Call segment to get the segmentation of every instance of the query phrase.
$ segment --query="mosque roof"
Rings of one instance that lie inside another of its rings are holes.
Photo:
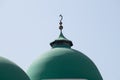
[[[26,73],[19,67],[14,63],[10,61],[9,60],[2,57],[0,57],[0,80],[30,80]]]
[[[50,44],[52,48],[51,50],[47,52],[42,55],[29,67],[28,72],[27,72],[31,79],[32,80],[40,80],[44,79],[47,80],[51,79],[55,80],[60,79],[72,79],[89,80],[103,80],[100,73],[97,68],[95,64],[93,63],[91,59],[86,56],[86,55],[81,52],[71,48],[71,47],[73,44],[71,43],[73,42],[64,37],[63,33],[62,32],[63,27],[61,27],[62,26],[62,22],[60,20],[60,30],[61,30],[60,35],[56,40],[50,43]]]

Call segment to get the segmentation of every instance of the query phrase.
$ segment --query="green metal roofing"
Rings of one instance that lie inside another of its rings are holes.
[[[50,79],[68,79],[72,78],[77,79],[81,78],[80,79],[97,80],[103,80],[101,76],[101,75],[93,62],[86,56],[80,52],[77,51],[69,48],[53,48],[42,56],[41,56],[32,64],[28,70],[28,72],[27,72],[31,79],[31,80],[35,80]]]
[[[59,38],[54,41],[50,43],[51,47],[55,48],[56,47],[64,47],[71,48],[72,45],[73,47],[73,45],[72,41],[71,41],[64,37],[63,33],[62,32],[61,30],[59,37],[57,37]]]
[[[30,80],[26,73],[19,67],[17,65],[10,61],[2,57],[0,57],[0,80]]]
[[[79,79],[96,80],[103,80],[100,73],[95,65],[87,56],[80,52],[73,49],[71,49],[72,43],[71,41],[67,39],[63,36],[62,31],[61,33],[58,39],[57,39],[51,43],[50,44],[52,47],[53,48],[42,56],[39,57],[30,67],[27,72],[31,79],[31,80],[35,80],[50,79]]]

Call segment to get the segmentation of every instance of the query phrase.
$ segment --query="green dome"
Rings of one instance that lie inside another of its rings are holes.
[[[10,61],[2,57],[0,57],[0,80],[30,80],[26,73],[19,67],[17,65]]]
[[[72,49],[66,48],[55,48],[46,53],[46,55],[42,56],[36,61],[31,65],[28,71],[28,75],[30,76],[31,80],[35,80],[50,79],[70,79],[72,78],[77,79],[81,78],[79,79],[97,80],[103,80],[98,70],[93,62],[86,56],[80,52],[77,51]]]
[[[82,53],[73,49],[71,49],[72,44],[73,45],[71,41],[67,39],[63,36],[62,31],[58,39],[57,39],[53,42],[49,44],[53,47],[53,48],[42,56],[39,57],[30,67],[27,72],[31,79],[32,80],[39,80],[46,79],[44,80],[51,79],[49,80],[56,79],[54,80],[61,79],[72,79],[89,80],[103,80],[100,73],[99,72],[97,68],[93,62],[86,56]]]

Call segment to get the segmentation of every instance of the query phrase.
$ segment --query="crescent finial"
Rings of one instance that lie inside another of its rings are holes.
[[[59,25],[60,24],[59,28],[62,32],[63,27],[62,24],[63,17],[60,13],[59,17],[61,17],[60,21]]]
[[[62,22],[63,18],[63,17],[60,13],[59,17],[61,17],[60,22]]]

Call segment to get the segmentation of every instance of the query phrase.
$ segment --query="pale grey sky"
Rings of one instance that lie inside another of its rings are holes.
[[[43,54],[50,49],[49,43],[51,42],[58,37],[59,33],[58,27],[59,25],[59,14],[63,14],[64,17],[63,22],[64,29],[63,32],[66,37],[71,40],[72,40],[74,45],[73,48],[78,50],[82,52],[86,55],[93,60],[93,61],[97,66],[101,73],[104,80],[120,80],[120,61],[120,8],[120,1],[118,0],[0,0],[0,56],[7,58],[12,61],[19,65],[20,67],[26,71],[29,65],[41,54]]]

